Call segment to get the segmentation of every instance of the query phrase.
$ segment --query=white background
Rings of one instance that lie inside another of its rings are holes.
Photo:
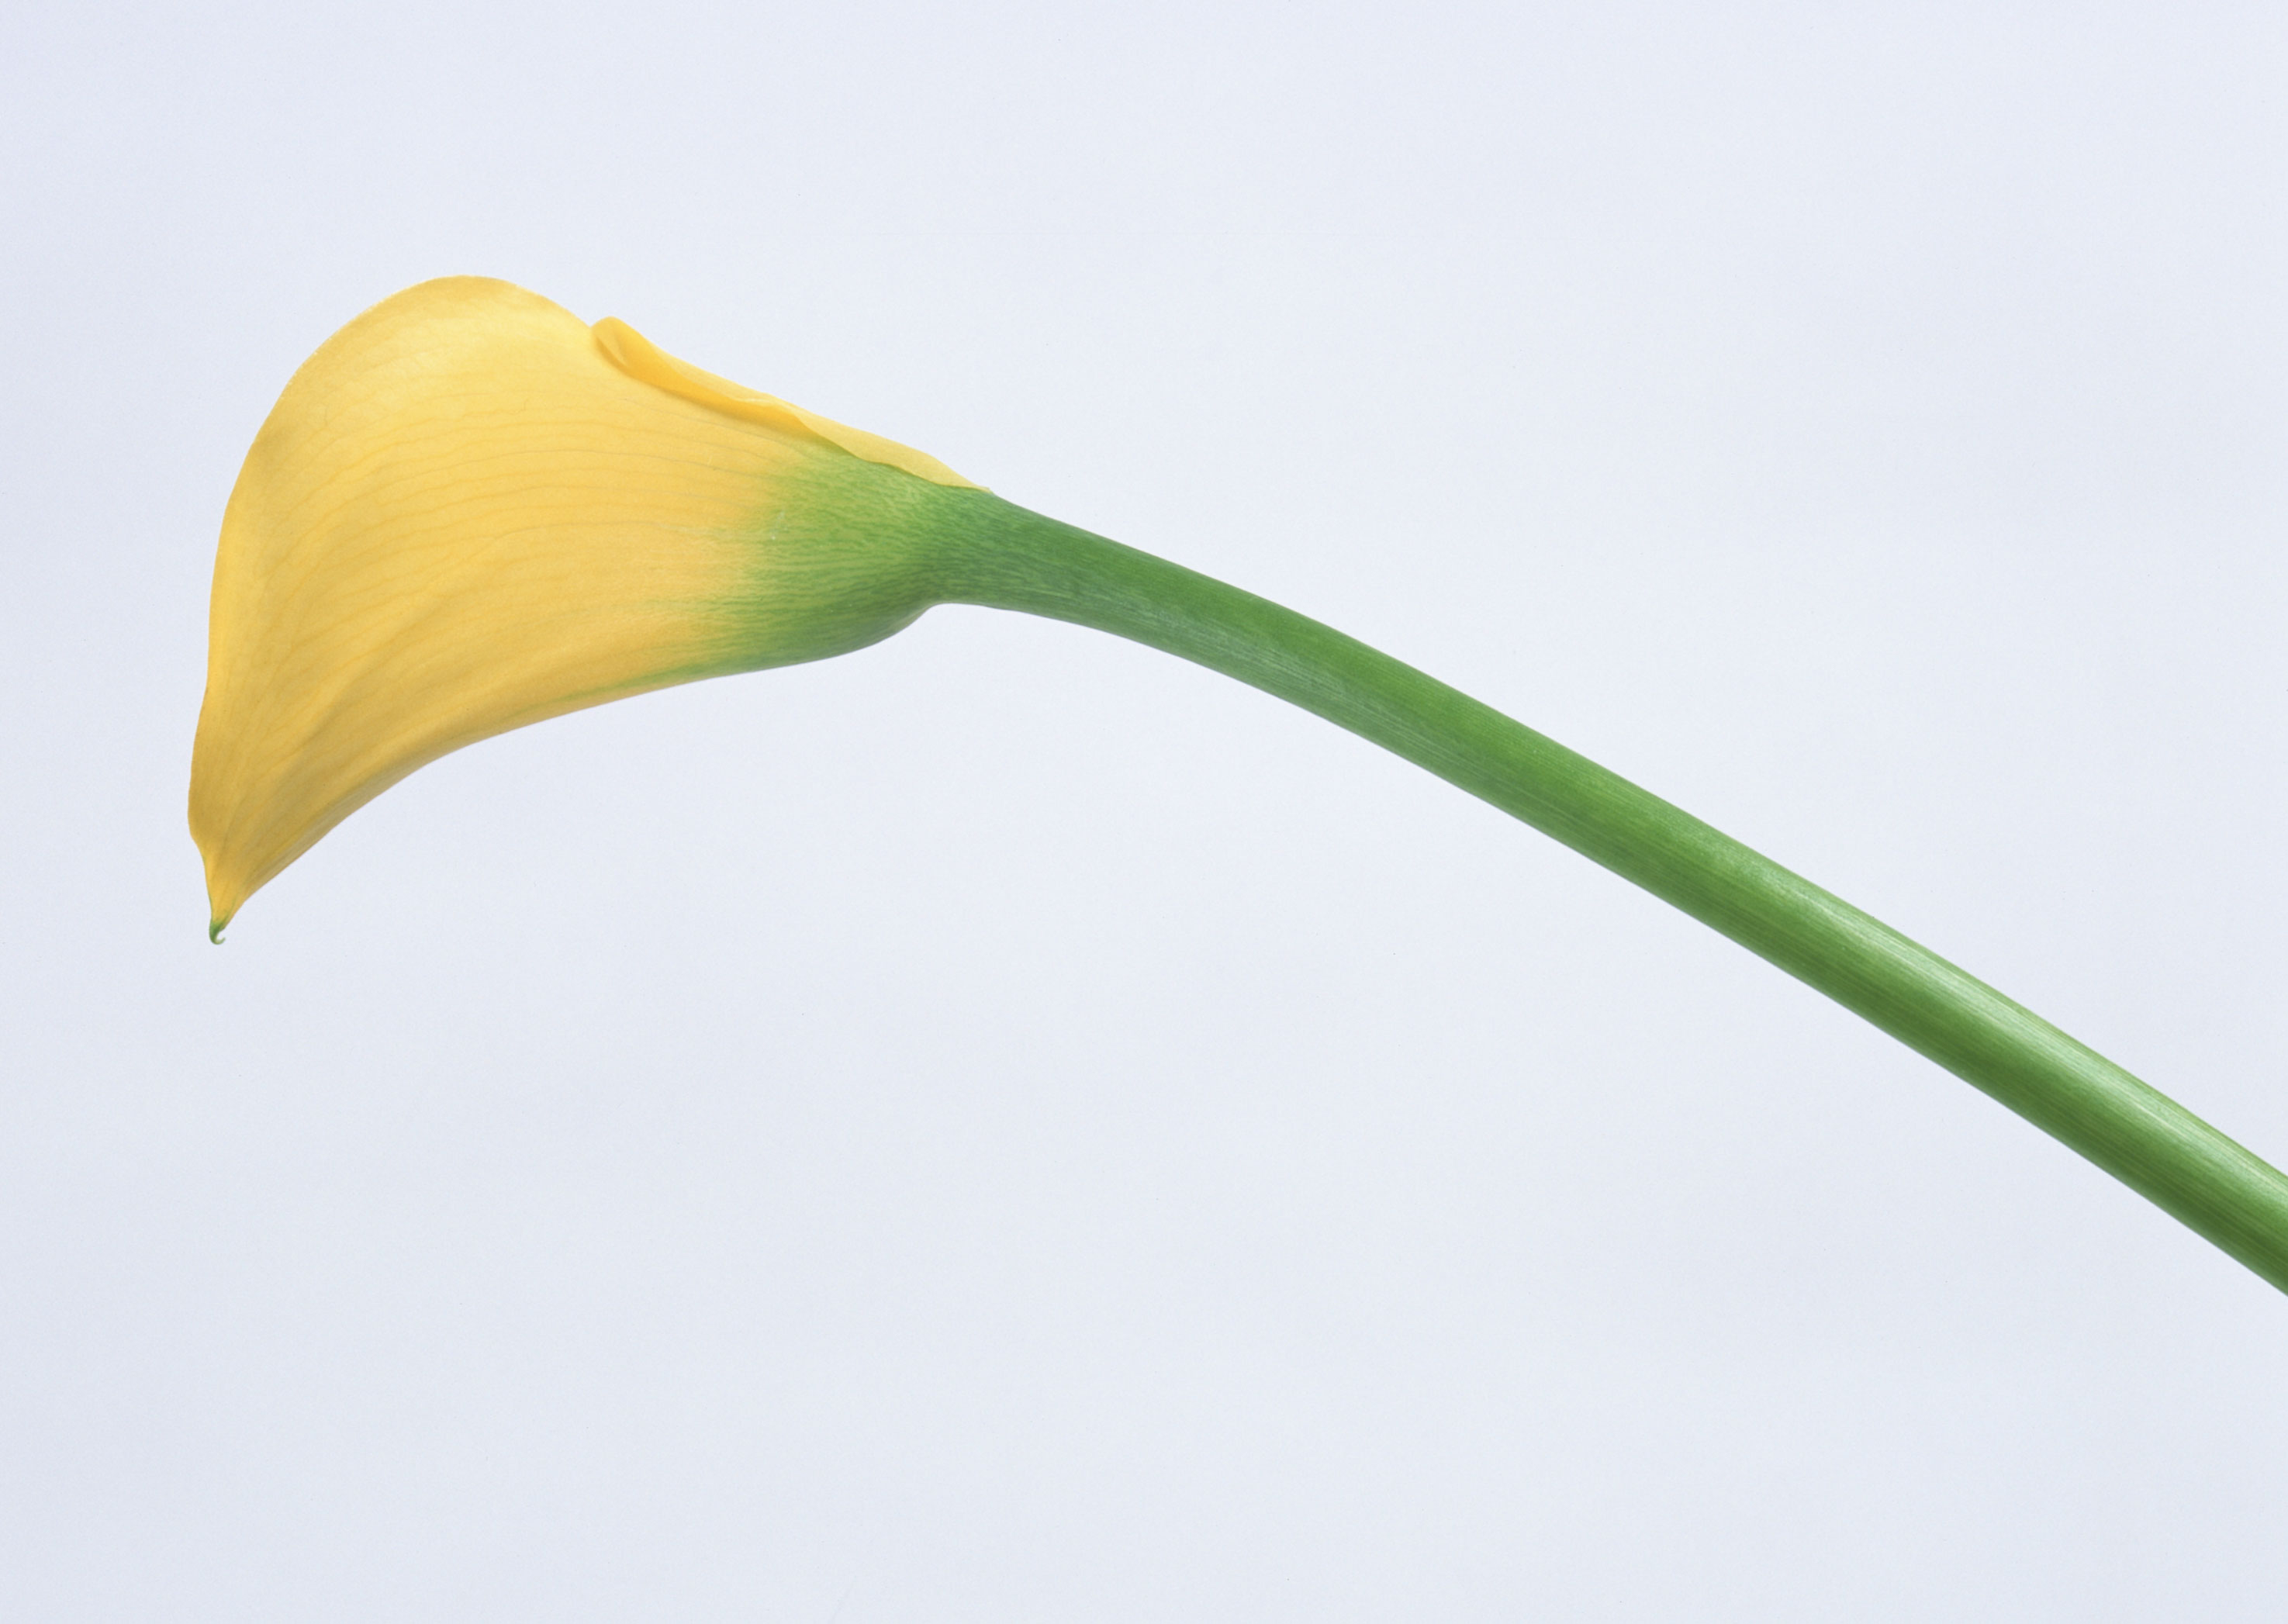
[[[11,923],[0,952],[0,1615],[26,1620],[2267,1620],[2288,1583],[2288,1307],[2277,1293],[1998,1107],[1687,919],[1400,761],[1222,678],[1074,628],[957,609],[851,659],[653,695],[479,746],[393,789],[258,897],[214,950],[183,810],[214,533],[242,453],[295,364],[364,305],[434,273],[502,275],[727,375],[925,448],[1007,496],[1262,591],[1412,661],[1672,798],[1958,960],[2273,1156],[2288,1155],[2288,21],[2276,4],[506,6],[480,3],[336,8],[19,6],[0,27],[1,399],[0,828]]]

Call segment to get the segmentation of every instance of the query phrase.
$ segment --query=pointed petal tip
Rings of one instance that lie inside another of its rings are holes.
[[[224,944],[224,933],[250,895],[220,869],[217,856],[204,839],[198,842],[205,868],[205,890],[209,905],[208,939],[213,945]],[[195,840],[198,838],[195,827]]]

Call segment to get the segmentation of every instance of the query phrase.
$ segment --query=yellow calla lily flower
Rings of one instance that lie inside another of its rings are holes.
[[[361,804],[422,764],[466,743],[545,717],[669,684],[839,654],[888,636],[938,601],[974,603],[1089,624],[1219,669],[1353,730],[1555,837],[1756,952],[1977,1085],[2288,1290],[2288,1178],[2149,1086],[1934,954],[1655,796],[1412,668],[1265,599],[999,500],[922,455],[679,362],[613,320],[590,328],[547,300],[499,281],[457,279],[423,284],[375,307],[327,342],[290,382],[250,450],[226,514],[213,590],[209,682],[195,749],[190,823],[205,860],[214,935],[249,896]]]
[[[910,543],[929,527],[933,497],[977,488],[934,459],[677,361],[616,320],[589,326],[543,297],[497,280],[456,278],[424,283],[376,305],[329,340],[293,377],[250,448],[224,519],[212,593],[208,685],[195,748],[189,820],[205,861],[214,935],[250,895],[358,807],[425,763],[475,741],[558,714],[681,681],[835,654],[890,635],[928,606],[923,554]]]

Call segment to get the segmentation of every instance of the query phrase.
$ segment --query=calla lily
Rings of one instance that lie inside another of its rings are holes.
[[[841,654],[894,632],[928,606],[914,535],[929,527],[931,496],[976,487],[931,457],[684,365],[615,320],[589,326],[547,300],[502,281],[459,277],[422,284],[373,308],[335,336],[296,375],[257,438],[226,511],[213,588],[208,688],[195,743],[190,824],[205,858],[214,934],[250,896],[360,805],[426,762],[481,738],[567,711],[680,681]]]
[[[2288,1178],[2164,1096],[1939,956],[1635,785],[1402,663],[1275,604],[1004,502],[921,454],[677,361],[615,320],[590,326],[539,297],[498,281],[458,278],[421,285],[374,307],[326,343],[294,377],[257,438],[227,507],[215,574],[208,687],[195,749],[190,823],[206,863],[214,935],[250,895],[359,806],[423,764],[489,734],[671,683],[837,654],[879,640],[938,602],[973,603],[1062,618],[1149,644],[1235,677],[1352,730],[1508,812],[1709,924],[1964,1078],[2149,1198],[2281,1288],[2288,1290]]]

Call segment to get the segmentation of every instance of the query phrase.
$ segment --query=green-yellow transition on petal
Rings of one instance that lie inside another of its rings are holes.
[[[894,632],[929,606],[926,536],[948,499],[992,500],[934,459],[688,367],[611,319],[592,328],[546,299],[497,280],[452,277],[419,285],[374,306],[326,342],[292,378],[251,447],[224,519],[212,592],[208,684],[195,748],[189,822],[205,861],[213,934],[263,885],[360,805],[425,763],[482,738],[568,711],[681,681],[840,654]]]

